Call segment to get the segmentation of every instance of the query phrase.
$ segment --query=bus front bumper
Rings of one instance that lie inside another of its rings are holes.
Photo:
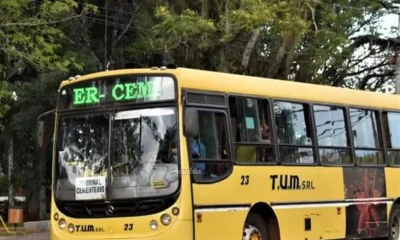
[[[177,220],[174,224],[164,231],[156,231],[144,233],[136,233],[133,231],[128,234],[126,233],[121,234],[117,233],[116,234],[103,232],[102,234],[93,232],[75,234],[76,233],[70,233],[66,231],[61,231],[55,224],[50,227],[50,240],[108,240],[112,239],[125,240],[140,239],[163,240],[168,240],[193,239],[193,224],[191,220]],[[113,225],[112,221],[110,221],[109,225]]]

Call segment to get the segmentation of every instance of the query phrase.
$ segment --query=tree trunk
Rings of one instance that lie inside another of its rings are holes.
[[[9,195],[8,193],[9,199],[9,207],[11,208],[15,206],[14,195],[13,174],[12,175],[14,168],[13,164],[14,162],[14,141],[12,133],[10,134],[9,135],[8,154],[8,171],[9,189]]]
[[[43,152],[41,157],[39,160],[39,167],[38,171],[40,172],[40,179],[39,181],[40,185],[39,202],[40,200],[39,215],[39,219],[41,220],[45,220],[46,218],[46,204],[47,206],[46,197],[46,182],[45,184],[46,175],[45,167],[46,157],[47,153],[46,155],[47,143],[45,148],[40,152]]]
[[[261,34],[261,28],[262,28],[261,26],[254,30],[253,30],[252,34],[249,40],[246,45],[246,47],[244,51],[241,64],[243,68],[243,73],[246,73],[248,66],[249,61],[252,53],[257,42],[259,38],[260,32]]]
[[[34,168],[34,180],[31,185],[32,194],[30,199],[28,211],[28,220],[42,220],[46,219],[46,208],[47,204],[46,197],[46,174],[45,167],[46,169],[47,150],[48,146],[52,139],[54,132],[54,115],[49,115],[44,117],[44,124],[43,143],[42,147],[37,146],[37,163]],[[47,166],[48,167],[52,166]]]
[[[227,47],[223,46],[220,52],[220,62],[218,66],[218,71],[223,72],[228,72],[229,69],[228,62],[226,59],[225,52],[226,52],[226,48]],[[230,23],[228,19],[225,24],[225,28],[224,31],[226,35],[228,35],[230,31]],[[229,3],[227,0],[225,3],[224,10],[225,14],[228,14],[229,10]]]
[[[201,3],[201,14],[203,18],[207,19],[209,15],[208,13],[209,9],[209,5],[208,0],[202,0]]]

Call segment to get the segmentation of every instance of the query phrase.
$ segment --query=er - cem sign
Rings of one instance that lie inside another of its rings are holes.
[[[75,84],[66,86],[60,90],[60,109],[72,109],[77,108],[98,106],[117,103],[139,103],[156,101],[175,100],[175,84],[173,79],[168,76],[142,76],[128,75],[130,76],[112,77],[104,79],[98,79],[89,81],[85,81]]]

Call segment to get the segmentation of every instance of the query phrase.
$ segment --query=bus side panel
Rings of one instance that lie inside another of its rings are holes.
[[[270,206],[277,216],[282,240],[305,238],[312,239],[322,237],[322,239],[331,239],[346,238],[346,214],[344,198],[343,172],[341,167],[322,167],[314,166],[310,167],[304,166],[300,167],[292,166],[235,166],[231,175],[222,181],[210,184],[193,184],[193,197],[195,207],[206,206],[225,209],[224,211],[204,213],[202,222],[195,224],[196,236],[200,239],[212,239],[215,233],[232,237],[227,239],[241,239],[247,210],[239,211],[240,206],[251,205],[258,203],[264,203]],[[332,199],[341,202],[340,211],[338,211],[337,203],[332,203]],[[305,223],[309,221],[312,229],[305,228]],[[228,212],[228,207],[233,208]]]
[[[395,200],[400,197],[400,190],[399,183],[398,179],[400,175],[400,168],[386,168],[385,170],[386,190],[387,198]],[[395,205],[392,203],[388,203],[387,212],[387,216],[389,221],[390,214],[392,209]]]
[[[241,239],[244,222],[243,219],[245,219],[247,215],[247,211],[240,210],[240,208],[232,208],[229,207],[225,208],[208,208],[196,209],[194,217],[195,225],[195,240],[204,240],[237,239]]]
[[[383,237],[387,236],[387,212],[385,174],[384,168],[380,167],[343,167],[343,172],[345,195],[347,201],[346,214],[346,238],[364,238]],[[362,204],[359,203],[361,200]]]
[[[280,226],[281,239],[314,239],[343,239],[345,235],[345,231],[346,217],[344,208],[339,214],[336,207],[319,207],[317,208],[310,208],[276,209],[275,212],[278,217]]]
[[[300,180],[301,186],[306,185],[310,181],[312,188],[306,189],[296,189],[276,190],[271,193],[269,198],[271,199],[273,208],[278,218],[281,236],[281,239],[339,239],[345,238],[346,234],[346,210],[344,202],[343,173],[341,167],[280,167],[274,172],[279,175],[284,175],[296,173]],[[280,181],[278,186],[281,187]]]

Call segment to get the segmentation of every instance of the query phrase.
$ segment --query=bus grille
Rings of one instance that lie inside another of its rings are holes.
[[[61,211],[66,213],[66,215],[77,218],[96,218],[119,217],[124,217],[131,216],[144,215],[156,213],[161,211],[167,207],[165,200],[158,200],[156,201],[145,201],[138,203],[131,202],[119,203],[100,203],[78,204],[61,204],[64,206],[59,206]],[[111,214],[108,212],[109,206],[112,206],[113,210]],[[62,208],[64,211],[61,210]]]

